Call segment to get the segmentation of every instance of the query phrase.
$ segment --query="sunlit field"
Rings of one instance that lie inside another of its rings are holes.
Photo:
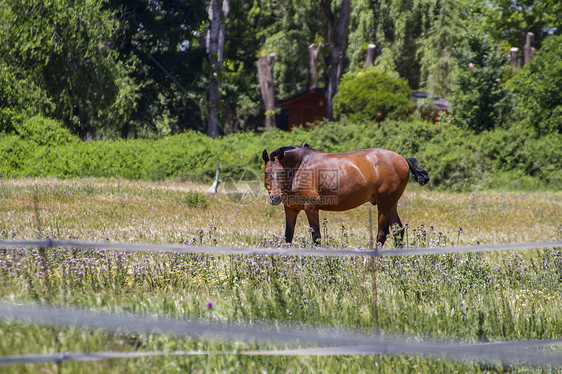
[[[48,303],[98,310],[168,316],[183,319],[195,318],[239,324],[262,322],[291,326],[334,327],[370,333],[375,331],[370,260],[354,257],[297,259],[293,256],[247,256],[167,254],[138,254],[129,252],[59,249],[49,250],[0,248],[0,297],[3,301]],[[265,191],[258,181],[240,184],[221,183],[218,194],[207,194],[208,185],[179,181],[152,183],[110,179],[59,180],[55,179],[1,179],[0,184],[0,239],[52,238],[96,241],[231,246],[283,246],[284,214],[281,206],[268,206]],[[562,265],[560,248],[552,249],[458,255],[392,257],[376,259],[379,323],[383,336],[405,336],[471,342],[560,338],[562,334]],[[406,225],[406,246],[468,245],[560,240],[562,236],[562,192],[513,192],[481,191],[465,193],[436,192],[410,183],[397,210]],[[406,355],[306,357],[273,357],[222,355],[184,357],[165,357],[78,363],[3,366],[0,371],[19,372],[377,372],[380,364],[381,372],[444,372],[551,371],[551,367],[529,368],[508,363],[488,364]],[[179,350],[195,349],[225,351],[276,347],[243,343],[228,343],[154,335],[134,335],[96,330],[65,329],[4,323],[0,325],[0,355],[61,352]],[[321,212],[323,246],[364,248],[369,246],[369,206],[365,205],[348,212]],[[301,213],[297,224],[294,247],[311,247],[306,216]],[[376,237],[376,207],[372,207],[373,230]],[[382,249],[391,251],[394,243],[390,238]]]

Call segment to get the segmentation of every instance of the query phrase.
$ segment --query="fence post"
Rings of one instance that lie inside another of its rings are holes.
[[[375,259],[376,255],[374,253],[371,257],[372,286],[373,298],[374,311],[375,327],[375,334],[378,338],[380,335],[379,325],[378,310],[378,293],[376,279],[376,268]],[[373,246],[374,243],[373,235],[372,222],[372,207],[370,204],[368,208],[369,216],[369,234],[370,236],[369,247],[371,251],[374,247],[375,251],[378,250],[378,243],[376,246]],[[376,358],[377,356],[378,373],[381,374],[381,364],[380,355],[376,354]]]

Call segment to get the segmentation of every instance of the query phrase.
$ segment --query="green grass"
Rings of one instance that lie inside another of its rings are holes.
[[[165,254],[132,254],[54,249],[46,250],[46,268],[42,268],[41,251],[0,249],[0,296],[1,300],[42,302],[77,307],[239,323],[263,321],[285,325],[326,326],[374,332],[370,263],[363,259],[304,258],[302,270],[297,259],[285,257]],[[277,243],[285,228],[282,208],[267,205],[264,193],[246,204],[239,204],[240,192],[225,193],[233,186],[222,184],[217,195],[206,194],[207,185],[176,181],[154,183],[107,179],[58,180],[54,179],[0,179],[0,237],[13,239],[44,237],[158,243],[194,243],[241,246]],[[559,249],[482,254],[387,258],[376,261],[380,326],[385,336],[408,334],[420,338],[451,339],[465,342],[559,338],[562,334],[562,266]],[[406,191],[398,208],[403,222],[410,224],[409,238],[422,226],[437,239],[440,233],[456,244],[484,244],[561,239],[562,192],[510,192],[484,191],[468,193],[434,192],[411,184]],[[330,357],[251,357],[233,356],[164,357],[84,363],[47,364],[0,367],[1,372],[260,372],[375,372],[379,361],[374,356]],[[73,351],[172,350],[208,349],[215,350],[240,350],[272,347],[267,344],[228,343],[145,334],[134,335],[96,330],[66,329],[4,323],[0,324],[0,355]],[[528,370],[520,366],[470,363],[414,356],[381,356],[381,372],[487,372]],[[327,219],[326,229],[332,245],[366,246],[369,236],[367,205],[348,212],[320,214]],[[300,216],[296,233],[296,245],[309,245],[305,215]],[[262,191],[257,181],[247,186]]]

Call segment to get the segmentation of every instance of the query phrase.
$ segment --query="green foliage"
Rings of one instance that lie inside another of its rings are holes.
[[[518,47],[522,52],[525,42],[526,32],[533,32],[535,40],[535,47],[540,47],[543,41],[554,33],[560,35],[560,21],[562,17],[562,3],[557,0],[480,0],[471,2],[471,13],[475,16],[471,19],[476,21],[476,26],[498,42],[505,42],[511,46]]]
[[[78,138],[70,134],[68,130],[62,126],[60,122],[37,115],[33,117],[24,119],[20,122],[16,122],[14,125],[14,133],[18,135],[21,138],[33,143],[34,145],[43,146],[64,145],[68,143],[78,142]]]
[[[31,80],[25,76],[25,73],[13,66],[7,65],[0,57],[0,111],[3,111],[2,118],[6,115],[6,111],[13,112],[26,111],[30,114],[45,112],[50,112],[52,108],[52,104],[48,98],[45,91],[38,86]],[[0,131],[4,130],[6,123],[3,118],[0,122]]]
[[[368,44],[375,43],[375,38],[373,32],[375,28],[376,17],[375,16],[375,10],[369,0],[358,0],[352,2],[351,15],[350,13],[349,45],[347,52],[347,54],[349,61],[349,71],[354,71],[365,67],[365,61]]]
[[[113,127],[114,134],[123,137],[144,137],[161,136],[169,131],[175,133],[189,129],[203,130],[204,101],[209,65],[205,63],[205,26],[208,21],[208,16],[205,10],[207,1],[197,0],[187,2],[175,1],[125,0],[109,0],[104,2],[106,7],[112,11],[118,23],[116,31],[112,39],[115,50],[119,52],[119,60],[134,67],[128,76],[134,89],[133,97],[125,97],[131,101],[132,107],[127,106],[122,121]],[[233,13],[237,12],[238,4],[231,4]]]
[[[122,0],[93,1],[48,0],[13,0],[0,2],[0,130],[6,130],[10,113],[39,114],[61,120],[66,127],[83,139],[139,138],[159,138],[191,130],[204,131],[208,105],[207,93],[211,71],[205,50],[205,38],[209,20],[206,12],[207,0],[181,1]],[[445,0],[357,0],[352,2],[348,39],[349,47],[343,56],[342,74],[352,72],[364,66],[367,44],[376,43],[375,65],[385,71],[397,72],[414,89],[423,89],[442,97],[448,97],[454,86],[456,77],[454,47],[468,45],[472,56],[491,55],[489,46],[498,44],[522,47],[525,32],[532,31],[535,35],[535,49],[539,51],[550,36],[560,35],[561,4],[555,0],[493,0],[489,1]],[[230,15],[226,23],[223,69],[217,78],[221,81],[220,121],[222,134],[262,128],[265,112],[257,89],[256,58],[262,50],[277,53],[274,69],[276,98],[283,99],[298,94],[309,87],[309,58],[307,48],[312,43],[324,42],[319,63],[319,87],[324,85],[329,66],[326,58],[334,44],[334,31],[342,1],[297,1],[258,0],[230,2]],[[458,88],[455,97],[458,124],[480,131],[496,127],[503,122],[506,109],[502,84],[503,76],[491,58],[480,66],[477,62],[471,76],[466,70],[466,61],[461,57]],[[487,35],[489,40],[479,45],[465,40],[467,34]],[[560,122],[554,118],[543,125],[551,128]],[[532,99],[527,103],[517,103],[525,107],[533,107]],[[545,66],[549,71],[556,72],[556,66]],[[542,114],[528,118],[543,118]]]
[[[519,126],[507,129],[499,128],[477,134],[449,123],[431,123],[421,120],[412,121],[358,122],[332,122],[309,128],[296,128],[292,132],[274,131],[262,133],[238,133],[212,140],[205,135],[194,131],[154,140],[147,139],[81,142],[57,122],[37,116],[14,123],[17,129],[0,137],[0,176],[15,177],[40,176],[54,176],[60,178],[85,177],[115,177],[146,180],[163,180],[177,178],[211,181],[214,177],[217,163],[221,164],[223,174],[236,179],[259,174],[263,164],[261,153],[265,148],[270,152],[281,146],[308,142],[313,148],[332,153],[375,147],[389,149],[408,157],[416,157],[431,176],[429,186],[441,189],[468,190],[491,185],[509,189],[546,187],[557,190],[562,188],[562,173],[559,166],[562,158],[562,138],[561,134],[538,136],[530,129]]]
[[[456,62],[453,53],[453,49],[462,41],[466,34],[467,18],[467,7],[463,5],[464,1],[449,1],[440,1],[432,2],[430,6],[429,15],[435,15],[428,20],[430,24],[425,36],[421,38],[421,45],[417,52],[420,56],[420,85],[437,96],[442,97],[449,97],[452,91],[455,81],[454,70]]]
[[[283,30],[267,38],[264,44],[264,50],[268,53],[276,53],[274,69],[274,80],[279,83],[276,88],[276,95],[279,97],[289,97],[301,92],[308,88],[308,54],[307,49],[312,41],[307,39],[305,32],[298,30],[293,30],[287,31]]]
[[[550,133],[562,134],[562,36],[552,36],[545,40],[542,48],[537,52],[533,58],[508,84],[508,89],[514,94],[514,120],[524,127],[534,129],[540,135],[546,135]]]
[[[190,207],[198,208],[202,208],[203,209],[207,207],[207,198],[202,194],[195,192],[189,191],[184,199],[184,203]]]
[[[508,92],[503,85],[502,80],[510,68],[508,67],[502,51],[495,47],[482,35],[470,35],[467,39],[463,49],[456,51],[459,60],[457,68],[457,86],[451,97],[451,119],[453,123],[461,127],[470,129],[479,132],[495,128],[505,120],[509,110]]]
[[[3,24],[0,28],[0,66],[4,64],[17,73],[16,79],[29,81],[30,93],[23,97],[37,96],[49,98],[40,100],[38,110],[43,114],[51,115],[62,121],[75,133],[83,137],[115,119],[114,110],[118,109],[128,100],[117,100],[130,86],[126,78],[129,66],[125,63],[117,62],[117,52],[111,49],[110,41],[115,31],[116,23],[112,14],[102,9],[102,3],[95,1],[78,2],[63,0],[50,1],[26,0],[16,0],[3,3],[0,7],[0,16]],[[18,103],[19,110],[25,110],[34,104],[23,102]],[[51,111],[49,107],[41,108],[47,101],[52,102],[54,106]]]
[[[405,80],[397,78],[383,72],[376,68],[372,68],[367,71],[358,71],[352,74],[347,75],[339,86],[338,92],[334,98],[334,112],[337,119],[345,118],[351,121],[359,122],[364,121],[375,121],[380,122],[386,119],[396,119],[403,118],[413,110],[413,104],[410,98],[411,90]]]

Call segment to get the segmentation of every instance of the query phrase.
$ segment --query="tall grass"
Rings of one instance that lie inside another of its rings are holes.
[[[288,325],[333,326],[368,332],[375,331],[370,262],[361,258],[300,258],[293,256],[246,256],[167,254],[146,254],[65,249],[31,250],[0,248],[0,296],[3,300],[36,302],[117,311],[131,311],[149,315],[160,314],[180,318],[198,318],[237,323],[262,321]],[[0,180],[0,237],[17,239],[44,236],[75,239],[165,243],[236,245],[282,245],[283,215],[281,207],[269,207],[263,197],[242,205],[226,193],[207,195],[205,185],[175,182],[157,183],[131,182],[117,179],[43,180]],[[562,332],[562,264],[559,250],[533,251],[415,257],[383,258],[376,261],[380,330],[386,335],[406,335],[473,342],[523,339],[558,338]],[[448,243],[463,244],[557,239],[561,237],[562,207],[561,193],[501,193],[490,191],[475,193],[446,193],[408,187],[399,207],[402,221],[409,224],[408,243],[436,245],[447,236]],[[330,357],[249,357],[220,355],[204,357],[171,357],[99,362],[16,366],[0,368],[10,372],[154,372],[230,372],[375,372],[379,362],[374,356]],[[230,350],[270,347],[244,343],[225,343],[147,334],[134,335],[96,330],[80,330],[2,323],[0,327],[0,355],[62,351],[211,349]],[[366,246],[368,240],[367,207],[343,213],[322,214],[325,246]],[[381,372],[481,372],[511,370],[510,365],[477,364],[413,356],[381,356]],[[308,226],[303,215],[297,228],[296,246],[309,246]]]

